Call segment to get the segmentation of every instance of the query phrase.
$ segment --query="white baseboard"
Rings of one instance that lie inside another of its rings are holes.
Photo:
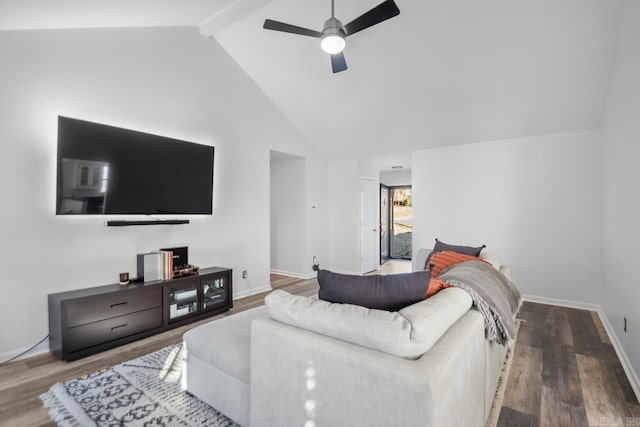
[[[608,318],[600,306],[597,311],[600,318],[620,361],[633,389],[637,399],[640,400],[640,380],[625,351],[619,340],[617,335]]]
[[[243,291],[234,293],[233,298],[233,300],[235,300],[253,295],[261,293],[266,291],[270,291],[273,289],[269,286],[265,286],[263,287],[254,289],[250,289]]]
[[[17,358],[14,360],[20,360],[28,358],[49,352],[49,339],[47,339],[31,350]],[[10,359],[24,352],[31,347],[25,347],[20,349],[14,350],[8,352],[0,353],[0,362]]]
[[[615,351],[621,363],[625,373],[635,394],[637,399],[640,400],[640,380],[623,347],[620,342],[617,335],[608,318],[600,305],[588,303],[572,301],[543,297],[528,295],[523,295],[524,300],[531,302],[588,310],[597,312],[608,335]]]
[[[299,273],[281,270],[275,269],[271,269],[269,273],[274,274],[286,276],[303,279],[306,280],[314,278],[316,275],[316,273]]]
[[[595,304],[573,301],[529,295],[523,295],[524,302],[526,301],[543,304],[553,305],[571,308],[573,308],[593,311],[597,311],[601,308],[599,305]]]

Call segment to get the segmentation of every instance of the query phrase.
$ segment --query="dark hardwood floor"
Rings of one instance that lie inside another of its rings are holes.
[[[525,302],[517,316],[525,321],[520,324],[512,365],[497,426],[629,426],[640,425],[640,410],[636,397],[597,313],[583,310]]]
[[[628,417],[640,417],[640,407],[596,313],[540,304],[524,303],[519,317],[527,321],[521,324],[503,404],[498,422],[498,426],[588,426],[591,419],[604,425],[626,425],[622,424],[602,424],[604,420],[624,420]],[[57,382],[70,380],[148,353],[180,341],[184,332],[212,319],[208,319],[72,362],[62,362],[50,353],[0,365],[0,426],[35,426],[54,425],[38,397]],[[272,275],[272,288],[307,296],[316,295],[318,288],[316,280],[304,280]],[[213,318],[225,317],[261,305],[267,292],[234,301],[234,309]]]

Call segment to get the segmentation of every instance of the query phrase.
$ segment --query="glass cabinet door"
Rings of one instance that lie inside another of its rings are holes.
[[[175,287],[169,290],[169,320],[170,322],[198,312],[198,286],[197,282],[194,282]]]
[[[218,277],[205,279],[201,281],[202,286],[203,304],[203,311],[211,310],[223,306],[227,303],[228,296],[227,283],[227,276],[222,276]]]

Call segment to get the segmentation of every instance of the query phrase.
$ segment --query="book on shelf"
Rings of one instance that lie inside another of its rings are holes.
[[[169,280],[173,278],[173,255],[171,251],[154,251],[142,254],[138,254],[138,277],[145,282],[161,280]]]
[[[161,250],[159,251],[162,255],[162,274],[163,280],[169,280],[173,278],[173,251]]]
[[[151,253],[138,254],[137,265],[137,270],[138,278],[146,282],[161,280],[163,277],[162,255],[158,253],[149,252]]]

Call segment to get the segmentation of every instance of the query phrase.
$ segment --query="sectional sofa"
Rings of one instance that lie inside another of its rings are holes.
[[[184,377],[186,390],[200,398],[242,426],[391,426],[484,426],[489,414],[507,350],[505,346],[485,339],[484,319],[472,306],[471,296],[459,288],[448,288],[427,299],[395,312],[375,310],[348,304],[338,304],[276,291],[267,296],[263,306],[206,324],[187,332],[184,337],[187,353]],[[499,260],[494,256],[495,267],[510,275],[509,268],[499,266]],[[420,269],[420,259],[428,251],[419,251],[414,264]]]

